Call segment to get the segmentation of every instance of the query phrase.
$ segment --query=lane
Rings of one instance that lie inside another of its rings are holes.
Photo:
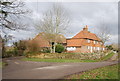
[[[10,65],[9,66],[3,69],[3,79],[60,79],[64,77],[65,76],[76,73],[81,72],[92,69],[105,66],[114,64],[118,63],[117,61],[111,62],[101,62],[85,63],[80,62],[82,63],[57,63],[41,62],[32,62],[28,61],[26,62],[18,60],[11,60],[9,61]]]

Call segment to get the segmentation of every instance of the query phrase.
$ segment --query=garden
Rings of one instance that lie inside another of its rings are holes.
[[[34,40],[33,42],[24,41],[20,40],[19,42],[14,42],[12,47],[10,49],[6,49],[4,48],[5,51],[4,52],[2,56],[4,58],[11,57],[20,56],[24,56],[26,57],[21,60],[28,61],[32,61],[47,62],[92,62],[105,61],[109,59],[114,55],[114,51],[110,50],[108,50],[104,52],[88,53],[67,53],[64,46],[61,44],[56,44],[55,49],[56,47],[55,52],[56,53],[50,53],[50,49],[48,48],[38,48],[37,44],[34,44]]]

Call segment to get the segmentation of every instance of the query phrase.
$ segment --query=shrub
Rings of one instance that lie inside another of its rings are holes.
[[[105,47],[109,50],[113,50],[113,49],[112,45],[109,45]]]
[[[43,53],[50,53],[50,49],[46,49],[41,52]]]
[[[55,52],[60,53],[64,51],[64,49],[63,45],[59,44],[57,44],[56,47]]]
[[[27,42],[26,45],[26,50],[29,52],[37,52],[35,51],[39,52],[41,49],[39,46],[39,41],[35,40],[31,40]]]

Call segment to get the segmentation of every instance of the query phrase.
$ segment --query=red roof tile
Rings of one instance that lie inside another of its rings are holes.
[[[76,35],[72,38],[76,38],[74,39],[79,38],[81,38],[79,39],[84,38],[91,39],[99,41],[102,41],[93,33],[89,33],[91,32],[83,30],[81,31]]]
[[[90,39],[94,40],[101,41],[94,33],[90,33],[88,30],[88,27],[86,25],[85,29],[84,27],[82,31],[81,31],[76,35],[70,39],[67,39],[67,44],[68,48],[70,46],[80,46],[84,45],[85,41],[85,39]]]
[[[82,46],[83,39],[67,39],[67,47],[72,46]]]

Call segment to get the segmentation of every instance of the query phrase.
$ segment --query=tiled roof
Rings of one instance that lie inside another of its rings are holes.
[[[39,43],[37,44],[41,47],[50,47],[49,42],[46,40],[45,39],[43,36],[43,33],[39,33],[33,40],[37,41],[34,43]]]
[[[73,37],[74,38],[86,38],[95,40],[100,41],[102,41],[93,33],[88,32],[90,31],[86,31],[82,30],[82,31],[78,33],[78,34]]]
[[[82,46],[82,43],[84,39],[68,39],[67,42],[67,47],[72,46]]]
[[[38,43],[40,47],[50,47],[50,45],[45,36],[45,33],[43,32],[41,33],[40,33],[32,40],[38,41],[35,43]],[[63,35],[59,35],[56,37],[57,41],[55,42],[60,43],[66,43],[66,39]],[[50,36],[49,34],[48,36]]]
[[[101,41],[94,33],[90,33],[88,30],[88,27],[86,25],[85,29],[84,27],[82,31],[81,31],[73,37],[71,39],[67,39],[67,44],[68,48],[70,46],[80,46],[85,45],[86,42],[85,41],[86,39],[90,39],[94,40]]]

